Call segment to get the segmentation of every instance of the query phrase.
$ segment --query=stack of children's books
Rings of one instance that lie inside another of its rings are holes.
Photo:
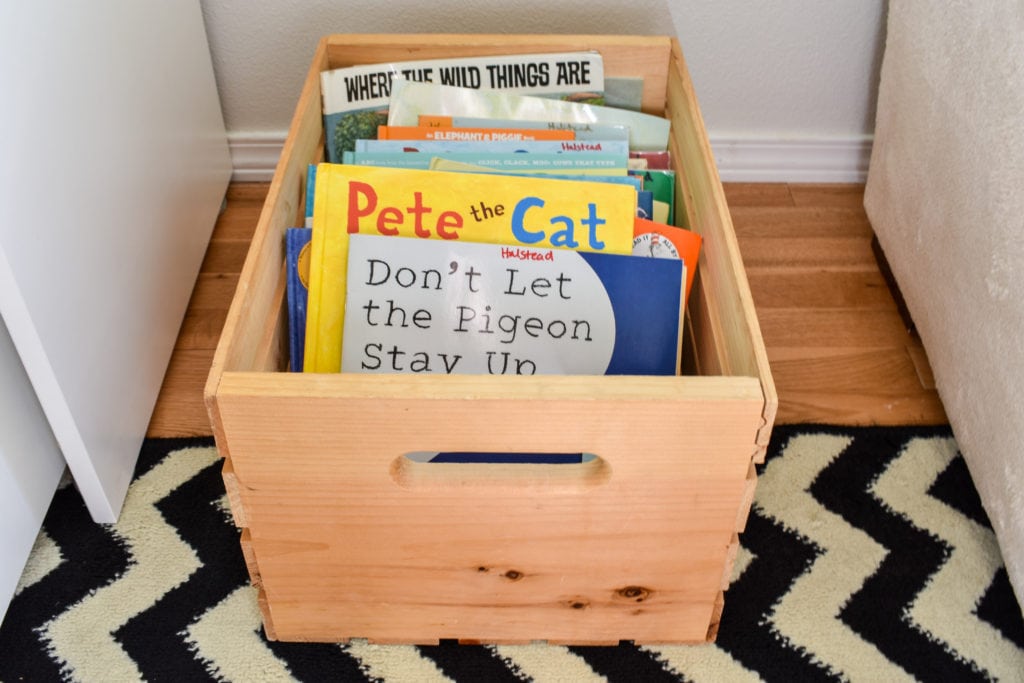
[[[599,52],[471,57],[355,66],[322,73],[326,162],[308,168],[307,225],[287,230],[286,240],[292,371],[514,375],[587,374],[671,375],[679,373],[683,314],[701,246],[700,235],[675,226],[675,175],[668,152],[669,121],[639,111],[637,79],[605,79]]]

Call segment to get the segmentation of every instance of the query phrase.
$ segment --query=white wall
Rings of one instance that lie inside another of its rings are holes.
[[[878,73],[883,48],[885,0],[633,0],[444,0],[430,4],[415,0],[395,0],[385,3],[358,3],[333,0],[202,0],[226,124],[231,138],[237,179],[267,177],[285,134],[307,68],[319,36],[330,33],[437,32],[508,33],[622,33],[650,35],[676,34],[681,40],[724,179],[814,181],[863,180],[869,153]]]

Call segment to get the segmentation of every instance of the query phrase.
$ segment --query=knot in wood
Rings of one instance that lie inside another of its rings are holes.
[[[651,590],[641,586],[632,585],[618,589],[616,592],[619,597],[638,602],[642,602],[651,596]]]

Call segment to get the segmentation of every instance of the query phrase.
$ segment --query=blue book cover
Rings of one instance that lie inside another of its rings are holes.
[[[440,452],[430,457],[428,461],[432,463],[485,463],[492,464],[496,463],[509,464],[575,464],[584,462],[585,456],[581,453],[530,453],[526,452],[508,453],[486,452]]]
[[[674,375],[679,369],[685,265],[682,260],[464,242],[353,234],[349,240],[346,298],[341,367],[342,372],[473,374],[579,374]]]
[[[651,195],[651,214],[644,217],[657,222],[673,225],[675,220],[674,204],[675,200],[675,172],[671,170],[659,169],[646,169],[642,170],[630,170],[629,174],[642,180],[644,191],[649,191]]]
[[[653,192],[646,190],[639,190],[637,204],[637,216],[644,219],[653,220],[655,207],[654,202]]]
[[[290,360],[290,369],[294,372],[302,372],[303,360],[308,292],[309,245],[312,234],[311,228],[288,228],[285,235],[286,243],[286,293],[288,308]]]

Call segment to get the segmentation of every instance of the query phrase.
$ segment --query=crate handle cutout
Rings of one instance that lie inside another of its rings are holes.
[[[418,451],[401,455],[391,463],[391,476],[401,488],[414,489],[482,486],[490,487],[513,486],[533,486],[567,490],[584,490],[602,485],[611,478],[611,466],[602,458],[592,453],[521,453],[476,451],[470,452],[436,452]]]

